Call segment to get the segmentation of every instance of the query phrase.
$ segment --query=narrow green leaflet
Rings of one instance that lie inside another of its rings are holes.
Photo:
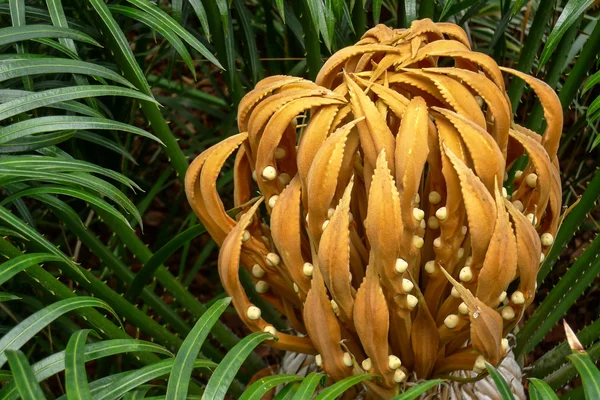
[[[196,78],[196,73],[194,64],[190,54],[183,43],[175,33],[163,21],[148,13],[131,7],[115,5],[110,7],[111,12],[114,12],[139,21],[157,32],[165,38],[178,53],[184,61],[192,73],[195,80]]]
[[[20,138],[14,140],[9,143],[0,144],[0,153],[11,153],[30,152],[67,141],[75,135],[75,131],[70,130],[68,131],[62,131]]]
[[[326,375],[316,372],[312,372],[305,377],[302,381],[300,385],[293,398],[293,400],[297,400],[312,399],[314,393],[321,382],[322,384]]]
[[[550,34],[547,39],[541,55],[540,57],[538,69],[542,68],[550,58],[560,41],[562,37],[569,28],[585,11],[593,2],[595,0],[569,0],[563,9]]]
[[[378,376],[373,374],[364,374],[360,375],[348,377],[326,388],[315,397],[314,400],[334,400],[343,393],[351,387],[363,381]]]
[[[37,382],[36,382],[31,368],[24,353],[18,350],[10,350],[12,351],[7,351],[5,357],[7,357],[11,371],[19,393],[23,400],[31,400],[46,399],[41,388]]]
[[[74,333],[69,340],[65,352],[65,379],[66,393],[69,398],[81,400],[91,400],[91,395],[85,367],[85,345],[90,329],[84,329]]]
[[[141,400],[146,398],[146,394],[147,394],[149,390],[155,387],[154,385],[141,385],[136,389],[127,393],[123,398],[123,400]]]
[[[245,35],[250,61],[250,68],[252,72],[252,77],[254,84],[264,77],[263,76],[259,54],[256,42],[256,36],[252,26],[252,20],[253,16],[246,6],[243,0],[234,0],[234,5],[236,9]]]
[[[507,383],[502,375],[498,371],[496,368],[487,362],[485,362],[486,368],[493,380],[500,395],[503,400],[513,400],[515,399]]]
[[[275,0],[276,7],[279,14],[282,19],[282,21],[284,24],[286,23],[285,18],[285,9],[284,0]]]
[[[194,362],[197,358],[201,347],[213,326],[221,315],[231,302],[231,298],[228,297],[215,303],[205,312],[185,339],[177,354],[173,368],[168,383],[166,398],[168,400],[176,400],[186,398],[191,377],[194,366]]]
[[[577,370],[582,378],[582,382],[586,396],[586,399],[600,399],[600,371],[585,351],[578,351],[574,350],[572,354],[567,357]]]
[[[47,132],[65,130],[83,130],[87,129],[104,130],[113,130],[135,134],[145,137],[163,144],[158,138],[142,129],[129,124],[124,123],[105,118],[73,116],[49,116],[29,119],[0,128],[0,144],[6,143],[17,138]]]
[[[416,399],[422,394],[436,386],[437,386],[445,381],[441,379],[436,379],[432,380],[429,380],[412,387],[399,395],[390,400],[411,400]]]
[[[0,302],[3,302],[15,300],[20,300],[21,298],[17,296],[13,295],[9,293],[4,292],[0,292]]]
[[[530,385],[529,389],[532,400],[535,400],[533,396],[538,396],[537,398],[540,400],[558,400],[558,397],[551,388],[546,382],[540,379],[534,378],[529,378]]]
[[[206,37],[209,42],[211,41],[210,29],[206,12],[201,0],[189,0],[189,2],[192,6],[192,7],[200,22],[203,31]]]
[[[88,106],[75,101],[67,101],[48,105],[47,107],[65,110],[79,114],[95,117],[99,117],[104,118],[104,115],[100,112]],[[0,103],[4,103],[13,100],[24,97],[34,92],[24,91],[26,90],[6,89],[0,89]]]
[[[255,332],[240,341],[228,352],[215,370],[205,389],[203,400],[223,400],[230,385],[242,364],[258,344],[273,337],[270,333],[260,332]]]
[[[156,271],[173,253],[186,243],[201,234],[206,232],[206,228],[200,224],[187,229],[176,236],[164,245],[146,262],[142,268],[136,275],[125,295],[125,298],[134,303],[146,285],[150,282]]]
[[[102,390],[94,394],[94,400],[99,400],[116,399],[123,395],[127,392],[149,381],[170,373],[173,367],[175,361],[174,357],[169,359],[160,361],[150,365],[140,368],[113,382]],[[199,359],[194,361],[193,368],[214,368],[217,364],[208,360]]]
[[[160,345],[154,343],[133,339],[114,339],[85,345],[84,350],[84,362],[86,362],[109,356],[131,352],[151,352],[171,356],[173,354]],[[40,382],[60,372],[64,371],[65,367],[65,351],[60,351],[34,364],[32,368],[37,382]],[[15,400],[18,396],[17,390],[15,384],[11,383],[0,390],[0,398],[6,400]]]
[[[0,46],[13,43],[32,39],[45,38],[67,38],[80,41],[98,46],[101,45],[91,37],[79,31],[67,28],[57,27],[49,25],[39,24],[27,25],[15,27],[0,28]]]
[[[334,17],[323,2],[323,0],[304,0],[306,3],[310,12],[314,27],[317,32],[321,32],[325,45],[330,52],[332,51],[333,27]]]
[[[222,69],[223,67],[210,51],[197,39],[170,16],[155,5],[146,0],[126,0],[130,3],[136,6],[157,18],[160,20],[187,43],[201,54],[213,64]]]
[[[47,172],[81,172],[92,173],[108,177],[127,186],[132,189],[142,190],[135,182],[123,175],[115,171],[97,165],[93,163],[81,160],[62,158],[62,156],[24,156],[7,156],[0,159],[0,167],[7,167],[26,170],[37,170]]]
[[[120,155],[126,159],[134,165],[139,165],[135,159],[123,146],[116,142],[99,134],[85,130],[78,130],[74,137],[81,140],[93,143],[108,150],[112,151]]]
[[[48,58],[7,61],[0,63],[0,82],[17,77],[44,74],[57,74],[68,73],[95,76],[105,78],[135,89],[135,86],[119,74],[105,67],[92,63],[82,61],[47,57]]]
[[[124,210],[133,216],[136,220],[138,224],[142,225],[141,217],[136,207],[126,195],[113,185],[103,180],[91,175],[74,173],[68,174],[55,174],[47,172],[37,171],[28,171],[16,168],[0,167],[0,186],[6,182],[14,183],[18,181],[22,182],[29,181],[38,181],[63,184],[68,186],[79,185],[100,195],[104,195],[117,204]]]
[[[0,285],[2,285],[19,272],[24,270],[33,265],[51,261],[58,262],[64,261],[64,259],[55,255],[47,253],[30,253],[10,259],[1,263],[0,274]]]
[[[118,318],[110,306],[105,302],[99,299],[91,297],[81,296],[79,297],[69,298],[52,304],[37,312],[22,321],[0,339],[0,368],[7,361],[6,351],[18,349],[36,334],[43,329],[49,324],[59,317],[70,311],[85,307],[96,307],[106,309]]]
[[[26,196],[34,196],[42,194],[57,194],[64,195],[79,199],[91,204],[109,213],[117,218],[126,225],[131,228],[129,221],[116,209],[105,201],[100,197],[89,193],[83,190],[75,188],[69,188],[60,186],[48,185],[50,186],[34,187],[17,192],[3,200],[0,205],[4,205],[18,198]]]
[[[303,378],[297,375],[274,375],[259,379],[251,385],[248,389],[244,391],[243,395],[238,400],[261,400],[265,394],[275,388],[279,385],[288,383],[293,382],[301,381]]]
[[[88,85],[77,86],[53,89],[32,93],[22,97],[0,104],[0,121],[1,121],[27,111],[61,102],[82,98],[89,98],[101,96],[123,96],[152,102],[156,102],[152,98],[138,91],[126,88],[116,86]]]

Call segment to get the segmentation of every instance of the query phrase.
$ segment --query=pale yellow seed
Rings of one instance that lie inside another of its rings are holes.
[[[536,187],[538,178],[537,174],[533,173],[531,173],[527,175],[525,179],[526,183],[529,187],[534,188]]]
[[[509,342],[507,338],[503,338],[501,341],[501,345],[505,353],[508,352],[509,348]]]
[[[468,256],[465,261],[465,266],[471,266],[472,264],[473,259],[472,256]]]
[[[515,291],[511,296],[511,302],[517,305],[521,305],[525,303],[525,300],[523,292],[519,291]]]
[[[444,324],[448,329],[452,329],[456,328],[457,325],[459,320],[458,316],[455,314],[449,314],[444,320]]]
[[[242,238],[242,242],[244,243],[248,241],[249,240],[251,236],[249,232],[246,230],[244,230]]]
[[[418,303],[418,299],[416,296],[408,294],[406,300],[407,300],[407,304],[410,309],[414,309],[417,305]]]
[[[442,246],[441,237],[439,237],[435,239],[434,238],[433,245],[435,248],[440,248]]]
[[[506,306],[502,309],[501,314],[504,320],[511,320],[515,317],[515,313],[514,309],[510,306]]]
[[[333,310],[335,314],[338,314],[339,312],[339,307],[337,303],[337,302],[334,301],[336,300],[331,300],[330,302]]]
[[[420,202],[420,196],[418,192],[416,195],[415,193],[415,204],[419,204]]]
[[[541,235],[541,241],[542,245],[547,247],[552,246],[554,242],[554,238],[552,234],[547,232]]]
[[[272,166],[268,166],[263,170],[262,174],[261,174],[264,179],[268,181],[271,181],[275,179],[277,175],[277,173],[276,169]]]
[[[515,178],[520,178],[522,175],[523,171],[521,170],[517,170],[515,173]]]
[[[426,272],[430,274],[433,274],[435,271],[435,261],[432,260],[427,262],[424,267]]]
[[[486,369],[485,364],[485,358],[481,355],[479,355],[476,359],[474,366],[474,368],[484,371]]]
[[[436,216],[440,221],[444,221],[446,220],[448,216],[446,207],[441,207],[435,212]]]
[[[506,188],[504,186],[502,189],[502,194],[503,198],[507,198],[506,199],[508,198],[508,193]]]
[[[468,309],[467,305],[463,302],[458,306],[458,310],[461,315],[468,315]]]
[[[263,294],[267,292],[269,290],[269,286],[268,282],[264,281],[261,280],[256,283],[255,288],[257,292],[258,293]]]
[[[461,298],[461,296],[459,292],[456,288],[457,287],[452,287],[451,292],[451,296],[455,298]]]
[[[278,266],[279,265],[281,260],[279,256],[275,253],[268,253],[266,257],[266,261],[269,266],[274,267]]]
[[[322,365],[322,356],[319,354],[318,353],[315,357],[315,364],[319,367],[323,366]]]
[[[471,268],[467,266],[461,269],[459,273],[459,279],[463,282],[470,282],[473,278],[473,273]]]
[[[286,155],[286,150],[280,147],[277,147],[275,150],[274,155],[275,159],[279,160],[284,158]]]
[[[404,278],[402,281],[402,288],[405,293],[408,293],[412,291],[414,287],[414,284],[408,279]]]
[[[423,247],[424,243],[424,239],[416,235],[414,236],[413,237],[412,242],[415,247],[419,249]]]
[[[530,223],[535,226],[536,224],[537,226],[537,217],[532,213],[526,215],[527,218]]]
[[[424,229],[422,230],[426,229],[427,226],[425,220],[423,220],[425,219],[421,220],[419,224],[421,228],[422,229]]]
[[[254,264],[252,268],[252,273],[254,277],[258,278],[262,278],[265,274],[265,270],[257,264]]]
[[[406,378],[406,374],[400,369],[396,369],[394,373],[394,378],[393,378],[396,383],[400,383],[404,381]]]
[[[430,204],[435,205],[439,204],[441,202],[442,198],[439,192],[435,191],[431,191],[429,194],[429,200]]]
[[[256,320],[260,319],[261,315],[261,309],[255,306],[250,306],[247,310],[247,315],[248,319],[252,320]]]
[[[546,254],[542,253],[540,255],[540,263],[543,263],[545,259],[545,255]]]
[[[293,284],[293,288],[296,293],[299,293],[299,289],[298,285],[294,282]]]
[[[520,212],[523,212],[524,208],[524,207],[523,203],[519,200],[514,200],[516,201],[512,202],[513,206]]]
[[[418,221],[420,221],[424,219],[425,213],[422,209],[417,208],[413,208],[413,217]]]
[[[389,355],[388,358],[388,367],[393,370],[398,369],[402,364],[400,358],[394,355]]]
[[[467,226],[463,226],[462,225],[461,230],[462,235],[466,235],[468,231],[468,227]]]
[[[458,259],[462,259],[462,256],[463,258],[465,252],[464,247],[463,249],[462,247],[458,249],[457,253]]]
[[[407,270],[408,266],[408,264],[404,259],[400,258],[399,257],[396,261],[395,266],[395,270],[398,274],[402,274],[403,273]]]
[[[363,370],[368,372],[369,371],[371,370],[372,366],[372,360],[371,362],[370,358],[366,358],[366,359],[362,361],[361,365]]]
[[[271,196],[268,202],[269,207],[272,209],[274,208],[277,201],[278,201],[279,197],[278,195],[275,195]]]
[[[504,301],[507,297],[507,292],[505,291],[503,291],[500,295],[498,299],[499,303],[505,302]]]
[[[348,367],[352,367],[353,363],[352,357],[349,352],[345,352],[343,355],[342,360],[344,365]]]
[[[263,328],[263,332],[269,333],[274,336],[277,336],[277,331],[275,327],[271,325],[268,325]]]
[[[312,263],[307,262],[303,264],[303,271],[304,275],[308,277],[312,277],[313,273],[314,267]]]
[[[291,178],[289,174],[287,173],[281,173],[278,178],[281,183],[285,186],[289,184],[291,182]]]
[[[322,225],[322,230],[324,231],[327,227],[329,223],[329,220],[325,220]]]
[[[327,218],[332,218],[335,212],[335,209],[334,208],[330,208],[328,209]]]
[[[440,226],[438,218],[434,216],[430,216],[428,219],[428,227],[433,230],[435,230],[439,229],[439,225]]]

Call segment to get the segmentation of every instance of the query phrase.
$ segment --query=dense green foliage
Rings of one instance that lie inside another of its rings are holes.
[[[515,353],[519,362],[530,364],[531,398],[545,399],[581,373],[586,394],[599,376],[590,366],[600,358],[600,318],[577,333],[588,354],[571,353],[565,342],[536,360],[528,356],[565,314],[578,316],[578,300],[585,294],[598,297],[598,288],[589,289],[599,273],[597,225],[591,214],[600,195],[600,175],[597,171],[600,113],[598,58],[600,31],[598,8],[592,0],[459,0],[374,0],[370,1],[316,0],[180,0],[152,2],[148,0],[0,0],[0,254],[4,257],[0,269],[0,330],[0,381],[6,382],[0,398],[55,398],[65,394],[69,398],[190,398],[223,399],[227,390],[233,398],[256,399],[279,384],[287,385],[277,398],[290,398],[302,387],[309,398],[323,377],[274,375],[246,387],[254,373],[278,361],[276,352],[262,358],[254,349],[271,336],[265,333],[245,335],[219,286],[215,265],[216,247],[187,207],[181,182],[190,159],[218,141],[236,132],[236,103],[262,77],[283,73],[314,78],[325,56],[356,41],[375,22],[403,28],[419,17],[458,23],[469,33],[475,49],[492,55],[499,63],[539,76],[558,91],[565,114],[564,137],[559,151],[565,205],[572,206],[538,278],[540,295],[534,313],[527,318],[516,336]],[[541,133],[544,123],[542,108],[533,101],[515,104],[526,88],[519,79],[507,85],[517,122]],[[332,399],[368,375],[330,385],[318,398]],[[218,188],[225,194],[232,190],[232,172],[221,175]],[[278,329],[285,329],[285,322],[266,315]],[[418,388],[402,399],[420,395]]]

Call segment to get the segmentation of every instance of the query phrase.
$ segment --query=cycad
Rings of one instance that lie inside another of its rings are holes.
[[[556,234],[561,206],[561,190],[556,152],[562,128],[562,110],[556,94],[545,83],[520,72],[499,66],[485,54],[471,51],[467,35],[457,25],[416,20],[408,30],[394,30],[380,25],[367,32],[356,45],[338,51],[324,65],[314,83],[300,78],[276,76],[262,80],[239,104],[238,121],[240,132],[199,155],[186,175],[186,189],[192,208],[221,247],[218,272],[243,322],[253,331],[265,331],[276,335],[275,348],[315,354],[317,362],[334,380],[365,372],[377,373],[383,380],[367,383],[371,392],[386,399],[398,392],[398,384],[412,374],[421,379],[462,370],[484,371],[486,361],[496,366],[507,353],[506,336],[534,298],[537,271]],[[501,72],[528,82],[541,101],[548,124],[542,136],[514,123]],[[249,300],[239,279],[239,264],[253,274],[257,292],[287,319],[298,335],[276,331]],[[234,204],[243,209],[237,221],[228,216],[214,184],[224,163],[236,149]],[[528,157],[527,167],[508,182],[507,171],[519,157]],[[261,197],[252,198],[257,187]]]

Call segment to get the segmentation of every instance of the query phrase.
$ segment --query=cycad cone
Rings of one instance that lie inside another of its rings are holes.
[[[498,67],[490,56],[472,51],[464,30],[453,24],[419,20],[403,31],[380,25],[368,31],[356,45],[339,50],[327,60],[314,83],[297,77],[275,76],[263,80],[240,102],[238,116],[239,133],[226,139],[195,158],[186,176],[186,190],[191,206],[220,247],[219,275],[238,313],[250,330],[274,332],[278,340],[269,343],[280,349],[315,355],[318,365],[335,381],[364,372],[363,366],[382,378],[364,383],[371,398],[391,398],[401,390],[405,377],[423,379],[474,369],[477,359],[497,366],[506,355],[503,341],[533,299],[540,260],[552,244],[561,208],[561,190],[556,153],[562,127],[562,110],[556,94],[544,83],[518,71]],[[515,123],[505,89],[503,71],[509,79],[523,79],[540,99],[548,125],[542,136]],[[252,273],[260,296],[288,320],[291,329],[279,333],[248,298],[239,279],[239,265]],[[242,211],[231,218],[216,190],[216,181],[225,162],[235,151],[233,206]],[[529,162],[514,181],[505,181],[508,169],[525,153]],[[507,293],[510,284],[518,278],[518,286]]]

